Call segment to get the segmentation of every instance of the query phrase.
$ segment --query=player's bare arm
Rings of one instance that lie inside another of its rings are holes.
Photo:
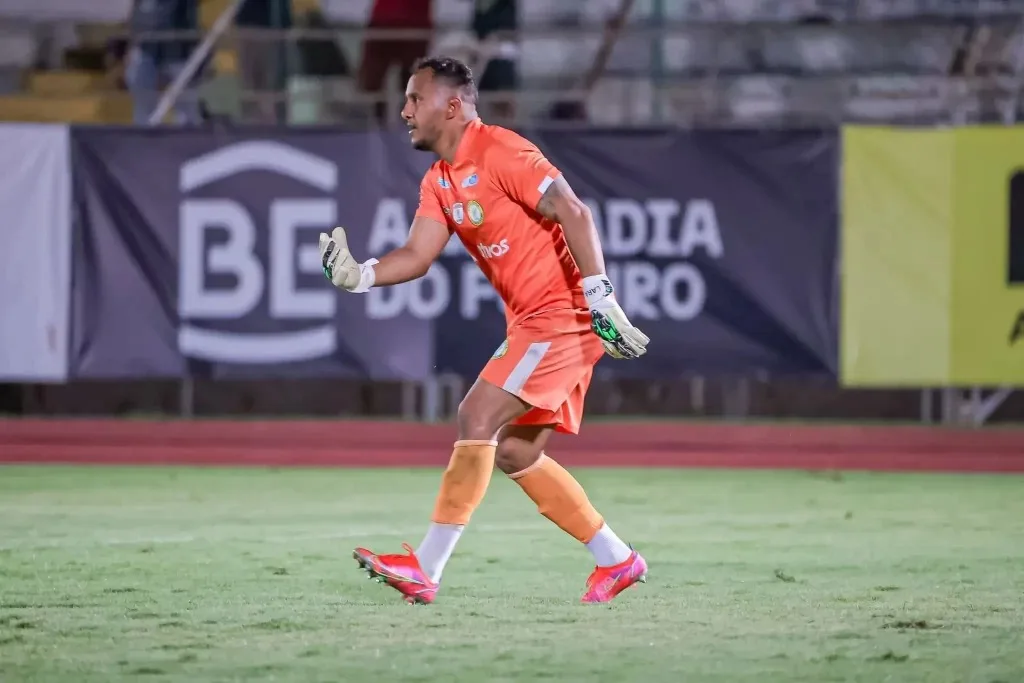
[[[358,262],[349,250],[345,230],[340,227],[334,229],[329,237],[325,232],[320,234],[320,252],[325,276],[337,287],[355,293],[367,292],[371,287],[388,286],[416,279],[424,275],[432,264],[441,254],[449,238],[447,227],[438,221],[424,216],[415,216],[406,243],[377,259]]]
[[[587,277],[604,274],[606,270],[602,249],[590,209],[583,201],[579,199],[563,176],[558,176],[548,187],[538,202],[536,210],[545,217],[561,224],[567,245],[582,275]]]
[[[423,216],[417,216],[413,220],[407,241],[404,245],[395,249],[381,257],[373,267],[375,274],[375,286],[384,286],[397,284],[422,277],[441,254],[450,237],[447,227],[436,220]]]
[[[543,216],[561,224],[567,246],[583,277],[583,292],[591,313],[593,330],[601,339],[607,353],[616,358],[636,358],[644,354],[650,339],[630,323],[614,296],[614,289],[607,275],[601,244],[590,210],[576,195],[563,176],[559,176],[551,182],[538,202],[536,209]]]

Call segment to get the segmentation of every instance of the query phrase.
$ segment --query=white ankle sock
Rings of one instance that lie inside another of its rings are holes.
[[[464,525],[455,525],[431,523],[425,536],[415,554],[422,568],[435,583],[439,581],[445,566],[453,551],[465,527]]]
[[[632,552],[629,546],[620,539],[607,525],[603,524],[594,537],[586,546],[593,556],[598,566],[613,566],[621,563],[628,559]]]

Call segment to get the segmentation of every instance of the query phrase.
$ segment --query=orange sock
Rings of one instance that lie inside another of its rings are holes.
[[[602,526],[604,520],[590,502],[583,488],[573,476],[559,464],[543,453],[534,464],[522,471],[509,475],[537,505],[540,513],[582,543],[589,543]]]
[[[484,440],[462,440],[455,442],[451,459],[443,475],[433,514],[432,521],[439,524],[466,525],[485,495],[494,467],[496,442]]]

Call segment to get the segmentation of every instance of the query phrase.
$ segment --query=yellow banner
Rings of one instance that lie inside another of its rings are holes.
[[[841,380],[846,386],[981,385],[1024,385],[1024,128],[982,127],[951,130],[920,130],[849,127],[843,133],[842,208],[842,293]]]
[[[1024,170],[1024,127],[980,127],[956,131],[955,229],[953,246],[952,275],[954,284],[951,375],[958,384],[1024,384],[1024,272]]]

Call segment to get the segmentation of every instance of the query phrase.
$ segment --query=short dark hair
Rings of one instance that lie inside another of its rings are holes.
[[[439,79],[453,87],[458,88],[475,101],[477,97],[477,89],[471,68],[463,62],[457,59],[449,57],[439,56],[435,57],[424,57],[416,61],[412,72],[428,69],[432,72],[434,77]]]

